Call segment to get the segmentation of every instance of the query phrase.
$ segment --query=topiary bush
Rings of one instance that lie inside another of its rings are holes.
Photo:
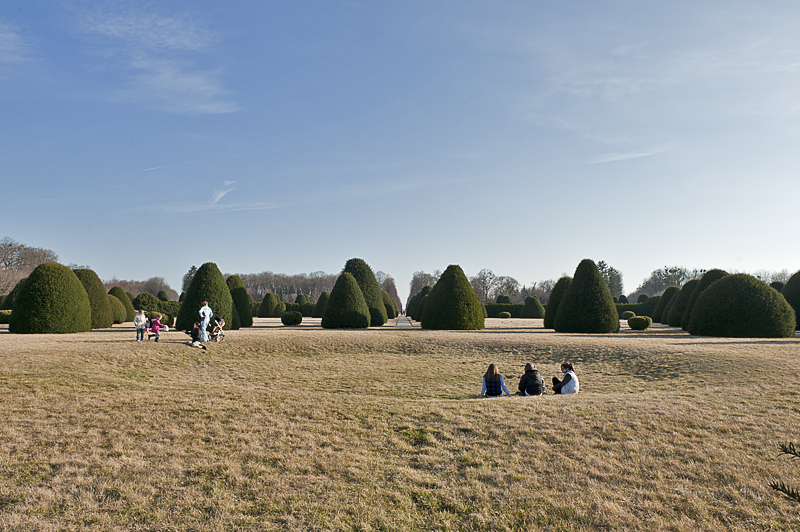
[[[498,318],[502,319],[506,319],[511,318],[511,314],[508,312],[502,312],[498,313]]]
[[[169,297],[168,295],[164,290],[160,290],[156,296],[160,301],[167,302],[169,301]]]
[[[279,308],[280,304],[280,301],[276,294],[272,293],[266,293],[259,307],[258,316],[262,318],[273,317],[275,316],[276,308]]]
[[[241,321],[239,313],[237,308],[234,303],[232,306],[232,314],[230,326],[230,330],[239,330],[241,327]]]
[[[310,304],[311,302],[309,296],[305,294],[298,294],[295,299],[294,303],[301,305]]]
[[[626,311],[621,314],[620,318],[624,320],[627,320],[637,315],[632,311]]]
[[[496,299],[495,303],[500,304],[511,304],[512,302],[510,296],[506,295],[498,295]]]
[[[645,316],[632,316],[627,321],[629,327],[634,330],[646,330],[651,326],[653,322],[652,318]]]
[[[321,324],[323,328],[366,328],[370,326],[371,315],[363,294],[354,276],[348,272],[343,272],[336,281],[324,310]]]
[[[649,299],[649,295],[647,294],[641,293],[637,298],[637,303],[644,303]]]
[[[357,282],[359,287],[370,310],[370,326],[375,327],[384,325],[388,319],[381,294],[381,290],[373,272],[369,266],[364,260],[357,258],[352,258],[346,262],[343,272],[351,273]]]
[[[134,295],[130,292],[128,292],[126,291],[125,293],[128,297],[131,302],[132,304],[135,298]]]
[[[497,318],[500,312],[509,312],[513,318],[520,318],[524,308],[524,304],[505,304],[489,303],[484,306],[487,312],[487,317],[492,318]]]
[[[699,280],[695,279],[687,282],[674,297],[667,313],[666,323],[671,327],[680,327],[684,313],[685,312],[692,294],[699,284]]]
[[[168,314],[160,311],[146,311],[145,316],[151,321],[158,317],[159,313],[162,317],[160,321],[162,324],[172,328],[174,324],[175,319]]]
[[[27,278],[21,278],[16,284],[9,294],[3,299],[3,303],[0,307],[0,310],[12,310],[17,296],[25,282]]]
[[[520,318],[544,318],[545,314],[545,310],[537,295],[527,297],[523,308],[520,314]]]
[[[692,311],[688,330],[691,335],[722,337],[772,338],[784,338],[793,337],[796,323],[795,311],[783,296],[763,282],[749,275],[743,274],[726,275],[712,283],[698,298]]]
[[[689,324],[691,317],[691,313],[697,300],[704,290],[714,282],[728,275],[726,271],[718,269],[712,269],[705,273],[696,287],[691,296],[684,312],[681,322],[681,328],[684,330],[688,330]]]
[[[126,322],[127,313],[124,304],[116,297],[110,294],[105,295],[108,299],[112,310],[113,322],[115,324],[120,324]]]
[[[112,287],[108,294],[116,297],[124,306],[126,310],[126,315],[125,322],[132,322],[136,314],[136,310],[133,306],[131,301],[127,295],[121,287],[117,286]]]
[[[301,324],[303,317],[302,312],[292,311],[287,311],[282,314],[280,318],[283,325],[288,326],[293,326]]]
[[[226,322],[222,329],[230,330],[233,316],[232,314],[233,302],[230,292],[223,276],[215,263],[207,262],[198,269],[186,291],[186,296],[177,317],[176,328],[180,330],[191,330],[194,323],[200,319],[199,310],[203,305],[203,301],[207,301],[215,316],[221,316]]]
[[[151,294],[146,292],[143,292],[136,296],[132,302],[132,304],[135,310],[155,311],[159,311],[160,307],[161,301]]]
[[[620,326],[617,311],[611,295],[595,263],[589,259],[584,259],[577,267],[573,278],[558,307],[555,323],[555,331],[560,332],[583,333],[613,333],[618,332]]]
[[[251,298],[247,291],[243,282],[238,275],[231,275],[226,279],[226,283],[229,289],[233,303],[237,311],[239,318],[239,323],[240,327],[251,327],[253,324],[251,306]],[[233,325],[231,330],[237,330]]]
[[[676,286],[669,286],[664,292],[661,296],[661,298],[658,303],[658,305],[655,309],[652,316],[653,321],[656,322],[662,323],[662,317],[666,308],[671,301],[674,296],[680,289]]]
[[[800,271],[798,271],[786,283],[781,293],[786,300],[793,308],[796,316],[800,316]],[[795,327],[796,329],[800,329],[800,322],[798,322]]]
[[[11,315],[12,311],[10,310],[0,310],[0,324],[9,324],[10,322]]]
[[[323,313],[328,300],[330,296],[330,293],[326,291],[323,291],[318,299],[314,308],[314,312],[312,313],[312,317],[317,318],[322,318]]]
[[[83,285],[89,299],[92,312],[92,329],[110,328],[114,320],[113,312],[102,282],[94,271],[89,269],[77,269],[73,271]]]
[[[274,313],[272,317],[280,317],[280,315],[287,311],[287,304],[281,301],[279,301],[274,311]]]
[[[382,299],[385,307],[388,319],[393,319],[398,316],[395,310],[395,305],[390,295],[385,291],[381,290]]]
[[[91,331],[92,326],[92,314],[89,298],[83,285],[73,271],[65,266],[55,263],[45,263],[36,267],[27,279],[17,296],[9,325],[9,332],[14,333],[70,333]]]
[[[623,304],[628,304],[629,302],[627,297],[623,294],[621,294],[618,299],[618,303]]]
[[[422,328],[437,330],[480,330],[484,328],[483,306],[474,291],[462,269],[457,265],[449,265],[447,269],[443,272],[436,284],[420,302],[420,309],[422,313]]]
[[[422,321],[422,316],[419,311],[420,302],[423,298],[431,292],[432,288],[430,285],[426,285],[413,299],[412,297],[413,310],[411,310],[412,304],[409,305],[409,310],[410,314],[407,314],[415,321]]]
[[[559,279],[554,286],[549,297],[549,298],[544,319],[544,328],[549,329],[555,329],[555,322],[559,305],[573,278],[567,276]]]
[[[782,292],[785,286],[785,284],[779,281],[773,281],[768,285],[779,292]]]

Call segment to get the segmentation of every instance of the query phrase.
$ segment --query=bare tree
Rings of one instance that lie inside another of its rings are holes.
[[[262,301],[266,293],[275,293],[283,302],[293,302],[298,294],[307,294],[312,301],[316,301],[323,291],[331,291],[339,274],[328,274],[322,271],[316,271],[309,274],[302,273],[295,275],[289,275],[265,271],[260,273],[252,274],[238,274],[242,280],[249,294],[257,301]]]
[[[40,264],[47,262],[58,262],[58,257],[53,251],[42,248],[30,247],[20,243],[8,237],[4,237],[0,242],[0,294],[6,294],[10,292],[19,280],[27,276]]]
[[[482,269],[476,276],[469,278],[469,281],[481,302],[485,304],[490,301],[490,295],[492,295],[495,284],[496,277],[490,269]]]
[[[414,272],[410,285],[409,295],[406,304],[406,308],[411,298],[422,290],[426,286],[434,286],[441,275],[441,270],[436,270],[431,274],[421,271]]]
[[[390,276],[387,276],[380,284],[380,289],[388,293],[395,303],[397,305],[398,309],[402,309],[402,304],[397,291],[394,279]]]
[[[502,295],[508,295],[513,302],[518,303],[520,286],[519,282],[511,276],[500,276],[495,278],[493,284],[490,296],[492,301],[496,300],[497,296]]]

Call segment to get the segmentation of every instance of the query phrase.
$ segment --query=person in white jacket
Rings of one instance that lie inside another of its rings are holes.
[[[203,342],[207,342],[209,341],[207,328],[213,315],[213,312],[209,306],[207,301],[203,301],[203,305],[199,312],[201,319],[201,327],[203,338]]]
[[[563,363],[561,366],[561,370],[564,374],[561,381],[557,377],[553,377],[553,389],[555,394],[577,394],[579,391],[579,382],[572,365],[568,363]]]
[[[136,330],[136,341],[141,341],[144,339],[147,328],[147,319],[144,313],[144,309],[140,309],[133,319]]]

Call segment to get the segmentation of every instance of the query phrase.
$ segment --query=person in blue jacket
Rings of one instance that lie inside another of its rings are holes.
[[[201,327],[203,339],[203,342],[208,342],[209,340],[208,333],[207,329],[211,319],[214,316],[213,312],[209,306],[207,301],[203,301],[203,305],[199,311],[201,319]]]
[[[504,392],[507,396],[511,396],[496,365],[492,363],[489,366],[483,378],[483,384],[480,397],[500,397]]]

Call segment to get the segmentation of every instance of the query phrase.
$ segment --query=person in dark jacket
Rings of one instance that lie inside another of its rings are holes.
[[[208,348],[202,343],[202,332],[201,327],[199,322],[195,322],[193,328],[192,332],[186,332],[192,337],[188,342],[187,340],[187,345],[205,350]]]
[[[530,396],[536,396],[545,394],[546,390],[542,376],[531,363],[527,363],[525,367],[525,373],[520,379],[517,395]]]

